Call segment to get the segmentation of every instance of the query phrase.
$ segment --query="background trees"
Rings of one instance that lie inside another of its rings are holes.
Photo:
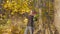
[[[1,28],[0,29],[2,30],[0,31],[1,33],[9,33],[9,34],[24,34],[24,29],[25,29],[27,23],[27,18],[23,14],[27,12],[29,14],[30,11],[33,10],[33,11],[36,11],[38,13],[34,16],[34,19],[35,21],[34,22],[36,23],[34,25],[35,25],[34,27],[36,27],[34,28],[35,29],[34,32],[37,32],[35,34],[40,33],[40,32],[45,32],[40,34],[45,34],[47,31],[50,32],[50,34],[53,34],[53,31],[56,32],[56,29],[53,22],[54,22],[54,3],[53,3],[54,2],[53,0],[2,0],[2,2],[0,3],[0,23],[1,25],[0,26]],[[40,27],[40,25],[42,26]],[[36,20],[38,20],[36,21]],[[48,34],[49,34],[49,33]]]

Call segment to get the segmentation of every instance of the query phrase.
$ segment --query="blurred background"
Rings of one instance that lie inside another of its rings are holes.
[[[29,15],[29,13],[31,10],[37,13],[34,15],[34,34],[59,34],[59,33],[56,27],[55,26],[54,21],[55,9],[54,4],[55,6],[54,1],[55,0],[0,0],[0,34],[24,34],[25,29],[27,25],[27,23],[28,19],[24,16],[27,16],[27,14],[24,13],[28,13]],[[28,32],[28,34],[29,34],[29,33]]]

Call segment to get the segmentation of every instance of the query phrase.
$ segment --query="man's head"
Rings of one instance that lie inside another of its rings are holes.
[[[33,15],[33,16],[37,13],[34,11],[30,11],[29,15]]]
[[[33,11],[30,11],[29,15],[32,15]]]

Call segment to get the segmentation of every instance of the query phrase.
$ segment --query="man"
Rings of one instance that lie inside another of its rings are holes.
[[[33,34],[33,25],[34,23],[33,18],[34,16],[33,11],[30,11],[30,13],[27,18],[28,18],[28,21],[27,26],[25,30],[24,34],[28,34],[28,29],[30,33],[31,34]]]

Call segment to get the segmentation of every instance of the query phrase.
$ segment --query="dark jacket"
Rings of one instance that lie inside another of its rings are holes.
[[[34,16],[30,15],[28,17],[28,21],[27,26],[29,26],[33,27],[34,22],[33,19]]]

